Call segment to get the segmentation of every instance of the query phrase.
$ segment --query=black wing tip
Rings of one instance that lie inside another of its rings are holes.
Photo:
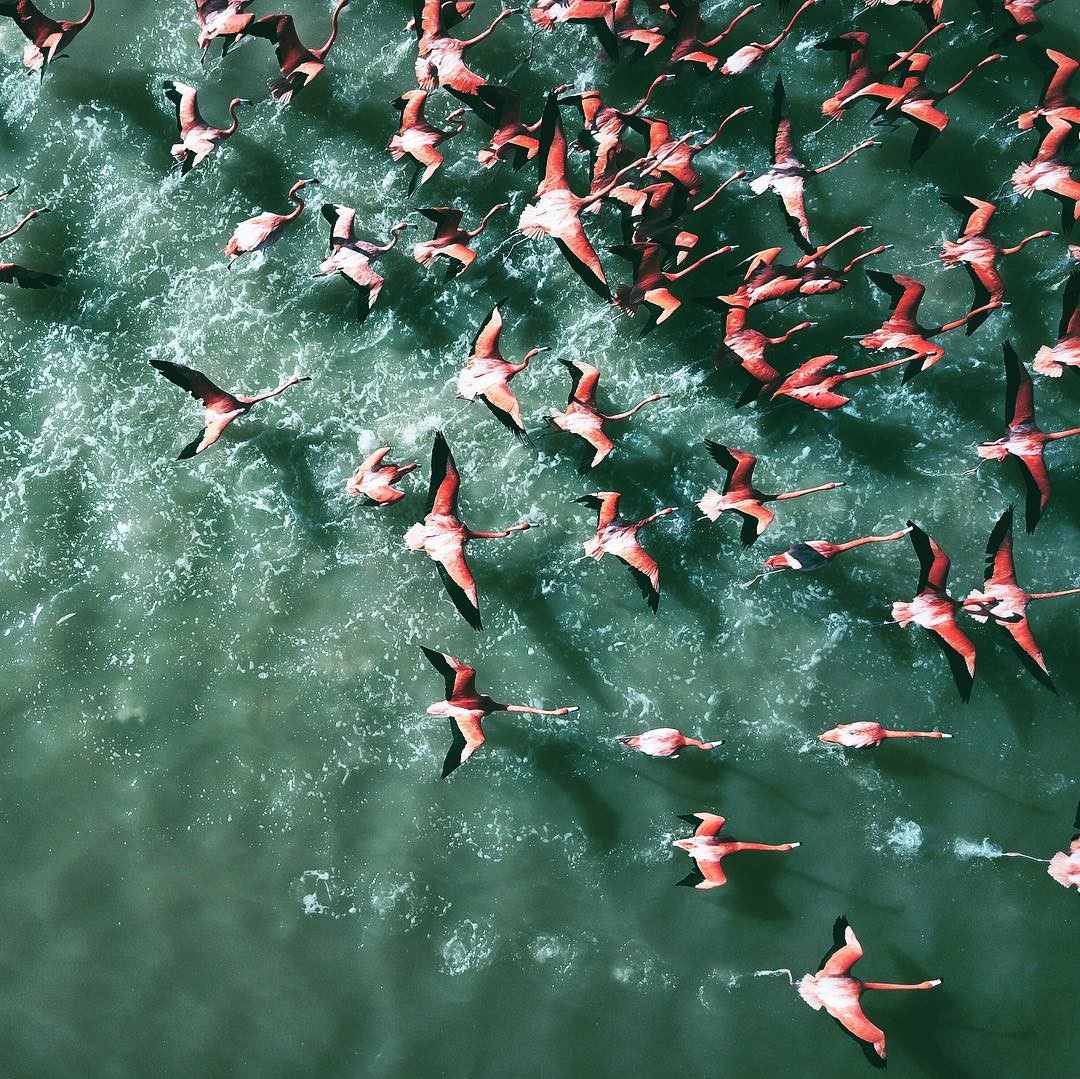
[[[676,886],[696,888],[696,886],[705,880],[704,875],[695,867],[692,871],[676,882]]]

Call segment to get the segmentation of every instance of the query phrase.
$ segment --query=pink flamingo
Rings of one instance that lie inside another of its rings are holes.
[[[836,392],[837,387],[850,380],[871,375],[910,362],[906,357],[865,368],[824,377],[824,371],[838,359],[837,355],[822,355],[810,359],[785,378],[772,394],[772,399],[784,397],[798,401],[818,411],[826,411],[843,408],[851,399]]]
[[[866,59],[868,50],[869,34],[861,31],[852,31],[818,43],[815,48],[824,50],[848,53],[847,72],[845,80],[835,94],[828,98],[822,103],[821,112],[831,120],[840,119],[844,114],[844,104],[856,92],[873,81],[873,77]]]
[[[784,334],[777,337],[771,337],[749,325],[747,310],[742,307],[730,307],[725,316],[724,336],[714,358],[719,365],[729,362],[735,363],[750,376],[750,381],[736,408],[756,398],[763,392],[780,384],[783,380],[781,374],[766,358],[766,353],[769,348],[787,343],[794,334],[813,327],[815,323],[805,321],[794,326]]]
[[[461,228],[463,211],[452,207],[417,208],[419,213],[436,224],[435,234],[430,240],[418,242],[412,249],[412,254],[418,263],[426,267],[432,267],[437,259],[444,258],[451,264],[447,274],[446,280],[460,275],[471,265],[477,256],[476,252],[469,246],[469,242],[479,236],[486,228],[491,218],[497,213],[508,208],[509,203],[500,203],[491,208],[483,217],[475,229],[469,230]]]
[[[688,747],[709,751],[724,744],[724,740],[703,741],[683,735],[680,731],[674,728],[655,728],[634,736],[619,735],[616,739],[622,745],[647,755],[660,758],[677,759],[681,750]]]
[[[687,63],[700,64],[712,73],[720,62],[719,58],[708,51],[723,41],[731,33],[741,20],[759,8],[761,3],[753,3],[743,8],[718,35],[710,39],[702,39],[703,25],[700,13],[700,0],[668,0],[666,6],[675,18],[673,37],[674,42],[671,63]]]
[[[445,17],[445,5],[438,0],[422,0],[420,18],[413,23],[418,37],[418,55],[415,65],[415,75],[420,86],[427,91],[442,86],[465,95],[474,95],[487,81],[464,64],[464,53],[490,36],[501,23],[515,12],[511,9],[503,9],[485,31],[468,40],[457,40],[445,32],[449,24]]]
[[[1066,156],[1066,148],[1075,133],[1076,126],[1054,115],[1049,119],[1047,129],[1032,160],[1018,166],[1012,175],[1011,182],[1014,192],[1022,197],[1030,199],[1036,192],[1047,191],[1062,203],[1062,215],[1067,227],[1073,221],[1080,220],[1080,181],[1074,177],[1072,168]]]
[[[220,128],[208,124],[199,112],[196,88],[170,79],[163,84],[164,95],[176,108],[177,123],[180,134],[180,142],[172,146],[171,153],[174,159],[174,166],[184,174],[203,162],[219,145],[238,131],[236,110],[240,105],[249,106],[253,103],[246,99],[234,97],[229,101],[228,112],[231,121],[228,127]]]
[[[953,735],[937,731],[906,731],[890,730],[873,721],[864,721],[847,724],[840,724],[818,736],[820,741],[849,748],[877,748],[884,741],[892,739],[927,738],[936,739],[951,739]]]
[[[254,15],[246,11],[255,0],[195,0],[196,12],[196,21],[199,27],[198,42],[204,60],[213,40],[219,37],[226,39],[223,44],[223,56],[227,53],[233,44],[246,33],[251,24],[256,19]]]
[[[1003,856],[1027,859],[1048,865],[1047,872],[1055,881],[1067,889],[1074,886],[1080,893],[1080,804],[1078,804],[1073,826],[1075,833],[1070,841],[1068,853],[1061,851],[1054,854],[1051,859],[1041,859],[1017,852],[1005,852]]]
[[[295,208],[287,214],[264,212],[239,224],[223,251],[229,259],[229,269],[241,256],[264,251],[280,240],[287,227],[300,216],[306,204],[299,194],[306,186],[319,184],[318,179],[303,179],[296,182],[289,190],[287,198],[295,204]]]
[[[765,573],[758,576],[763,576],[768,573],[790,570],[801,572],[817,572],[839,555],[869,544],[897,541],[906,536],[911,529],[906,528],[889,534],[865,536],[841,543],[833,543],[821,540],[796,543],[781,553],[769,557],[764,563]]]
[[[411,463],[399,466],[383,462],[392,449],[388,445],[377,449],[368,456],[361,464],[354,475],[346,483],[346,490],[353,497],[364,497],[374,504],[382,506],[393,504],[405,497],[405,492],[392,486],[402,477],[415,470],[418,465]]]
[[[437,149],[440,144],[460,134],[465,130],[464,109],[456,109],[447,116],[447,122],[457,125],[455,130],[445,130],[434,127],[426,118],[425,109],[428,93],[424,90],[412,90],[404,93],[391,104],[401,113],[399,130],[390,140],[387,149],[394,161],[409,157],[417,167],[408,184],[408,195],[412,195],[416,187],[427,182],[444,163],[444,155]]]
[[[765,43],[753,42],[737,50],[726,59],[720,69],[723,76],[732,76],[749,72],[761,64],[769,54],[781,44],[790,34],[803,12],[823,0],[804,0],[784,29],[772,40]]]
[[[693,861],[695,869],[676,883],[680,886],[694,887],[699,890],[709,890],[721,887],[728,882],[721,863],[728,855],[744,851],[764,851],[787,852],[802,846],[799,842],[776,844],[764,844],[737,841],[720,834],[726,822],[724,817],[709,812],[698,812],[678,817],[695,827],[691,837],[673,841],[672,845],[687,852]]]
[[[29,72],[38,72],[43,81],[46,68],[56,60],[67,55],[60,50],[67,49],[95,15],[95,0],[89,0],[85,15],[77,21],[55,20],[46,16],[29,0],[0,0],[0,17],[8,17],[14,20],[18,28],[27,40],[23,56],[23,63]]]

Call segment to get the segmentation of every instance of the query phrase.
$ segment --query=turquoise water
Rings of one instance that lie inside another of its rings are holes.
[[[1031,863],[984,857],[1003,848],[1048,857],[1068,841],[1076,799],[1076,604],[1038,604],[1032,618],[1061,695],[1039,687],[991,631],[971,624],[980,662],[972,703],[960,704],[942,656],[922,632],[883,626],[893,600],[911,598],[919,571],[906,542],[854,552],[816,576],[786,574],[744,589],[764,557],[799,539],[845,539],[918,519],[952,554],[954,594],[980,583],[985,537],[1023,487],[1011,469],[988,466],[966,478],[975,442],[1001,434],[1004,338],[1027,360],[1055,336],[1069,260],[1061,237],[1033,245],[1003,265],[1012,303],[970,337],[948,335],[946,359],[906,389],[892,373],[858,385],[844,413],[823,416],[790,405],[734,409],[742,381],[711,363],[722,319],[692,303],[650,335],[601,305],[545,242],[509,249],[534,173],[479,170],[480,125],[446,145],[447,166],[409,203],[407,174],[383,151],[398,118],[388,102],[413,83],[407,3],[352,3],[327,72],[285,111],[265,99],[273,54],[259,40],[200,67],[190,4],[109,1],[41,86],[21,74],[19,33],[0,22],[0,183],[23,185],[0,209],[3,228],[32,206],[51,205],[3,254],[67,278],[52,292],[3,291],[0,447],[4,703],[2,1069],[9,1076],[789,1075],[865,1074],[859,1049],[767,969],[812,970],[845,912],[867,951],[857,973],[879,981],[945,980],[934,993],[868,997],[898,1073],[956,1077],[1065,1075],[1075,1054],[1076,900]],[[933,248],[959,224],[937,193],[994,194],[1035,144],[1006,123],[1041,92],[1036,45],[1080,49],[1070,0],[1046,8],[1046,31],[949,100],[950,130],[913,169],[906,126],[809,187],[810,220],[823,240],[872,222],[871,242],[896,245],[875,265],[927,281],[926,322],[957,318],[971,301],[966,274],[942,271]],[[733,81],[704,81],[687,71],[653,99],[680,131],[708,127],[740,103],[756,106],[699,162],[710,183],[769,162],[771,83],[783,71],[803,158],[818,165],[866,138],[867,105],[811,137],[843,65],[810,44],[847,26],[855,5],[825,0],[760,70]],[[671,396],[618,428],[612,459],[582,478],[579,445],[560,433],[520,448],[479,403],[463,409],[453,385],[483,314],[504,295],[505,354],[550,346],[514,384],[532,429],[566,397],[562,356],[598,362],[613,411],[657,390]],[[415,205],[461,204],[470,222],[507,197],[466,276],[445,285],[401,251],[386,256],[380,305],[358,329],[347,283],[311,279],[327,243],[319,201],[356,206],[363,236],[379,241]],[[401,535],[423,512],[431,438],[442,426],[459,458],[464,518],[479,530],[532,520],[535,530],[469,550],[484,602],[485,632],[476,635],[453,611],[428,560],[403,550]],[[536,38],[518,17],[470,54],[477,71],[520,88],[532,120],[547,88],[566,80],[632,105],[663,61],[607,66],[579,27]],[[445,721],[424,715],[443,688],[420,643],[477,663],[481,690],[522,703],[581,706],[567,721],[496,715],[481,753],[444,783]],[[722,478],[700,444],[706,436],[759,453],[763,487],[794,488],[845,478],[848,488],[785,504],[775,527],[748,553],[738,545],[738,521],[702,522],[693,502]],[[622,567],[580,560],[594,518],[570,500],[596,489],[622,490],[628,516],[679,507],[644,535],[661,566],[663,601],[654,619]],[[1019,578],[1035,592],[1080,582],[1078,446],[1052,446],[1053,501],[1035,536],[1016,535]],[[841,294],[752,312],[771,334],[807,318],[821,323],[772,355],[783,368],[827,350],[860,367],[865,355],[843,336],[877,326],[885,306],[859,273]],[[185,362],[252,394],[296,371],[314,380],[259,408],[193,464],[173,459],[198,430],[198,408],[146,365],[149,358]],[[739,243],[679,289],[686,300],[730,289],[733,261],[787,237],[773,200],[735,186],[699,218],[702,245]],[[723,812],[740,839],[803,842],[794,854],[732,857],[727,888],[707,894],[673,886],[691,867],[670,844],[692,810]],[[203,113],[218,123],[233,94],[258,99],[233,140],[185,179],[169,174],[174,117],[159,88],[170,77],[199,85]],[[323,181],[307,211],[264,261],[227,272],[221,250],[236,223],[264,209],[285,210],[288,186],[305,175]],[[844,754],[816,742],[821,730],[858,719],[950,731],[955,740]],[[343,483],[374,447],[421,464],[397,506],[365,510]],[[663,725],[728,742],[714,753],[658,762],[621,750],[613,736]],[[971,3],[950,1],[953,26],[932,83],[947,86],[989,47]],[[1003,198],[993,233],[1004,243],[1061,223],[1056,202]],[[879,55],[911,45],[924,26],[909,10],[863,14]],[[1037,380],[1040,426],[1054,431],[1077,423],[1075,380]],[[329,21],[323,3],[295,4],[301,38],[321,43]],[[774,33],[782,16],[768,3],[732,36],[733,45]],[[615,213],[587,223],[600,248],[620,239]],[[486,0],[456,36],[478,33],[497,9]],[[433,120],[457,106],[434,95]],[[707,8],[713,26],[738,7]]]

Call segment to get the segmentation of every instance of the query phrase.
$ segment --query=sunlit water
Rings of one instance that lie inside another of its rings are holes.
[[[3,251],[68,280],[51,293],[4,291],[0,427],[4,705],[2,1067],[12,1076],[848,1075],[868,1067],[856,1048],[770,969],[814,970],[838,912],[850,916],[868,953],[858,971],[877,980],[945,979],[934,994],[880,994],[867,1008],[888,1032],[892,1067],[909,1076],[1067,1075],[1075,1058],[1076,900],[1031,863],[995,857],[1007,848],[1047,857],[1068,840],[1076,798],[1077,606],[1064,599],[1033,611],[1060,696],[1037,685],[990,630],[974,626],[980,673],[971,705],[960,705],[941,654],[921,632],[884,626],[892,601],[912,596],[918,568],[907,542],[860,550],[815,576],[782,574],[744,590],[765,556],[798,539],[844,539],[919,519],[953,555],[955,593],[980,582],[986,535],[1023,486],[1010,468],[962,478],[978,441],[1001,433],[1003,337],[1027,359],[1055,336],[1068,260],[1061,238],[1034,245],[1004,265],[1013,303],[970,337],[949,335],[946,359],[906,390],[892,374],[859,385],[844,413],[821,416],[792,405],[733,409],[742,382],[711,363],[722,320],[692,302],[650,336],[598,303],[545,242],[509,248],[534,173],[479,170],[480,125],[445,146],[448,165],[413,200],[384,148],[397,123],[389,101],[413,83],[409,4],[353,0],[327,73],[285,111],[265,100],[273,54],[258,40],[200,68],[189,4],[110,1],[41,86],[21,74],[21,36],[0,22],[0,182],[23,181],[0,212],[4,228],[33,204],[53,207]],[[1040,95],[1037,42],[1076,52],[1074,5],[1062,0],[1046,10],[1047,30],[946,103],[954,121],[938,145],[912,170],[907,126],[808,189],[812,222],[822,240],[872,221],[871,242],[896,245],[877,265],[927,280],[926,322],[957,318],[971,300],[966,274],[941,270],[933,247],[959,227],[938,192],[993,195],[1035,145],[1006,122]],[[819,165],[866,137],[867,106],[811,137],[843,64],[809,44],[847,27],[854,5],[826,0],[758,73],[723,83],[684,72],[654,100],[680,131],[709,127],[739,103],[756,106],[700,161],[709,183],[769,161],[771,83],[782,69],[804,159]],[[616,409],[658,390],[671,396],[618,429],[616,453],[590,477],[579,474],[582,446],[560,433],[520,448],[479,404],[462,408],[453,383],[484,312],[505,295],[506,355],[550,347],[514,385],[536,432],[569,388],[558,357],[598,361]],[[387,285],[372,318],[357,328],[348,284],[311,278],[327,244],[319,201],[356,206],[363,236],[378,240],[415,205],[460,204],[470,223],[504,197],[513,203],[480,240],[474,268],[448,285],[407,256],[414,234],[382,263]],[[477,635],[455,614],[426,558],[403,551],[404,529],[422,515],[432,433],[444,427],[463,471],[463,514],[478,529],[532,520],[535,530],[472,550],[487,626]],[[662,61],[607,66],[581,27],[536,37],[519,17],[470,54],[476,69],[523,90],[529,120],[556,82],[606,86],[613,103],[635,103]],[[423,710],[443,693],[421,642],[478,663],[481,688],[510,700],[582,709],[566,720],[496,716],[483,751],[447,783],[438,779],[447,730]],[[762,486],[795,487],[845,478],[848,488],[784,505],[778,523],[750,553],[739,548],[737,521],[702,522],[693,502],[722,478],[700,444],[706,436],[759,453]],[[625,569],[580,560],[594,519],[571,499],[596,489],[621,489],[629,516],[680,507],[646,534],[664,578],[660,613],[651,618]],[[295,371],[315,380],[262,407],[195,463],[173,460],[199,428],[196,406],[146,365],[152,357],[190,363],[234,388],[256,393]],[[1016,536],[1020,579],[1040,591],[1080,581],[1078,446],[1051,448],[1054,499],[1035,537]],[[834,349],[851,366],[866,356],[843,336],[875,327],[885,306],[859,273],[840,295],[753,313],[774,334],[807,317],[821,324],[774,355],[782,367]],[[786,237],[774,200],[735,187],[699,219],[704,244],[740,244],[679,289],[686,299],[728,290],[734,261]],[[174,116],[159,90],[167,77],[195,83],[212,122],[234,94],[260,99],[233,140],[187,178],[169,175]],[[672,886],[688,869],[676,813],[722,811],[740,838],[804,844],[791,855],[732,858],[729,888],[708,894]],[[322,179],[309,210],[264,261],[226,271],[221,249],[236,222],[264,209],[284,210],[288,186],[305,175]],[[401,504],[379,512],[348,498],[343,483],[367,452],[384,443],[420,465]],[[821,746],[818,732],[857,719],[948,730],[954,741],[897,743],[860,755]],[[728,741],[712,754],[658,762],[622,751],[612,738],[662,724]],[[949,1],[952,48],[938,47],[934,85],[947,85],[989,47],[971,3]],[[994,231],[1003,243],[1060,223],[1056,202],[1003,200]],[[909,10],[863,14],[879,55],[911,45],[924,26]],[[1043,429],[1073,426],[1080,394],[1070,378],[1037,384]],[[329,25],[323,3],[294,3],[302,38],[321,42]],[[771,37],[782,16],[768,3],[731,40]],[[618,217],[609,209],[587,224],[599,248],[619,242]],[[457,36],[481,30],[497,7],[486,0]],[[433,94],[433,120],[456,105]]]

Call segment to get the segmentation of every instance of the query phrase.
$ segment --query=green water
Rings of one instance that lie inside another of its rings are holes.
[[[281,210],[296,178],[319,176],[321,199],[356,206],[363,236],[380,240],[408,211],[406,172],[383,152],[397,119],[388,102],[413,83],[407,3],[352,3],[327,73],[284,112],[264,99],[273,55],[258,41],[200,69],[189,3],[110,0],[41,87],[20,72],[21,36],[0,23],[0,179],[24,184],[0,210],[4,227],[33,204],[53,207],[3,251],[68,279],[51,293],[4,290],[0,377],[3,922],[0,1069],[8,1076],[760,1076],[866,1074],[859,1049],[767,969],[814,970],[838,913],[847,913],[866,948],[863,978],[945,981],[933,994],[875,994],[866,1008],[888,1033],[892,1069],[907,1076],[1065,1076],[1076,1058],[1076,900],[1032,863],[975,856],[1011,848],[1046,857],[1067,842],[1076,800],[1076,604],[1042,603],[1032,616],[1061,696],[1039,687],[991,631],[973,625],[980,673],[971,705],[960,705],[941,654],[921,631],[882,626],[893,600],[912,597],[918,568],[906,542],[860,550],[815,576],[786,574],[744,591],[765,556],[798,539],[844,539],[919,519],[954,557],[954,593],[977,585],[992,522],[1024,492],[1013,470],[990,466],[965,479],[975,442],[1001,434],[1004,337],[1026,358],[1055,337],[1068,261],[1062,238],[1033,245],[1004,265],[1013,304],[968,338],[950,334],[946,359],[906,389],[892,373],[857,385],[851,407],[831,416],[787,406],[733,409],[742,382],[711,364],[721,319],[691,303],[649,337],[596,301],[545,242],[509,249],[533,173],[480,172],[474,153],[487,137],[473,120],[415,205],[464,205],[470,222],[508,196],[468,275],[446,286],[399,251],[387,256],[380,306],[359,329],[346,282],[312,280],[327,234],[313,206],[263,263],[226,272],[221,248],[237,222],[263,209]],[[958,317],[971,300],[966,274],[942,271],[932,247],[958,226],[938,191],[991,196],[1035,145],[1006,124],[1043,86],[1031,42],[946,104],[955,119],[939,144],[911,170],[906,126],[809,189],[811,221],[823,240],[864,222],[895,249],[876,264],[927,280],[926,323]],[[825,0],[759,72],[722,84],[684,72],[654,100],[680,131],[707,127],[740,103],[756,105],[701,162],[709,182],[768,164],[770,85],[782,69],[804,158],[819,165],[866,137],[867,106],[810,138],[843,65],[809,43],[846,28],[855,5]],[[567,394],[560,357],[597,361],[616,410],[655,390],[672,396],[619,428],[617,452],[591,477],[579,475],[580,445],[561,433],[519,448],[480,404],[462,410],[452,385],[484,312],[505,295],[506,354],[551,347],[514,385],[533,429]],[[528,518],[539,528],[471,551],[487,627],[475,635],[452,609],[428,560],[403,550],[403,531],[422,515],[432,433],[443,426],[459,459],[465,520],[485,530]],[[470,55],[475,68],[524,92],[530,120],[553,84],[603,85],[613,103],[634,103],[662,61],[610,68],[578,27],[535,39],[519,17]],[[481,754],[444,783],[445,722],[424,715],[443,688],[420,643],[475,661],[482,688],[511,701],[581,707],[568,721],[496,716]],[[700,443],[705,436],[758,452],[763,486],[785,489],[846,478],[847,489],[793,502],[752,552],[739,548],[737,521],[701,522],[693,503],[721,478]],[[264,406],[194,464],[173,459],[199,428],[196,406],[146,366],[151,357],[189,363],[235,388],[257,393],[295,370],[315,380]],[[629,516],[680,507],[646,534],[665,592],[655,619],[621,566],[579,560],[593,519],[570,499],[595,489],[621,489]],[[1036,592],[1080,582],[1078,446],[1051,447],[1054,500],[1035,537],[1016,536],[1019,578]],[[834,347],[851,366],[865,357],[844,335],[875,327],[885,306],[860,273],[840,295],[754,311],[754,323],[777,334],[806,317],[821,324],[774,354],[782,368]],[[168,175],[174,118],[159,89],[167,77],[196,83],[212,122],[233,94],[261,99],[225,148],[183,181]],[[730,288],[728,265],[786,235],[774,200],[734,188],[698,219],[704,244],[740,244],[679,290],[687,298]],[[792,855],[734,857],[721,892],[674,888],[690,863],[669,845],[693,810],[721,811],[742,839],[803,842]],[[399,505],[374,512],[346,496],[343,482],[372,448],[421,463]],[[864,755],[825,749],[815,735],[837,723],[864,719],[952,731],[953,742],[895,744]],[[613,736],[668,724],[728,742],[713,754],[657,762],[619,749]],[[947,85],[988,48],[971,3],[948,0],[952,47],[938,47],[933,85]],[[1060,221],[1056,202],[1041,196],[1003,201],[993,232],[1004,244]],[[912,44],[923,26],[910,10],[864,14],[879,55]],[[1042,428],[1074,426],[1080,394],[1070,378],[1037,383]],[[1074,0],[1048,7],[1042,45],[1078,49]],[[294,3],[302,38],[323,41],[328,4]],[[771,37],[781,15],[767,3],[731,40]],[[617,217],[609,210],[587,225],[600,246],[618,242]],[[476,34],[497,8],[486,0],[457,36]]]

